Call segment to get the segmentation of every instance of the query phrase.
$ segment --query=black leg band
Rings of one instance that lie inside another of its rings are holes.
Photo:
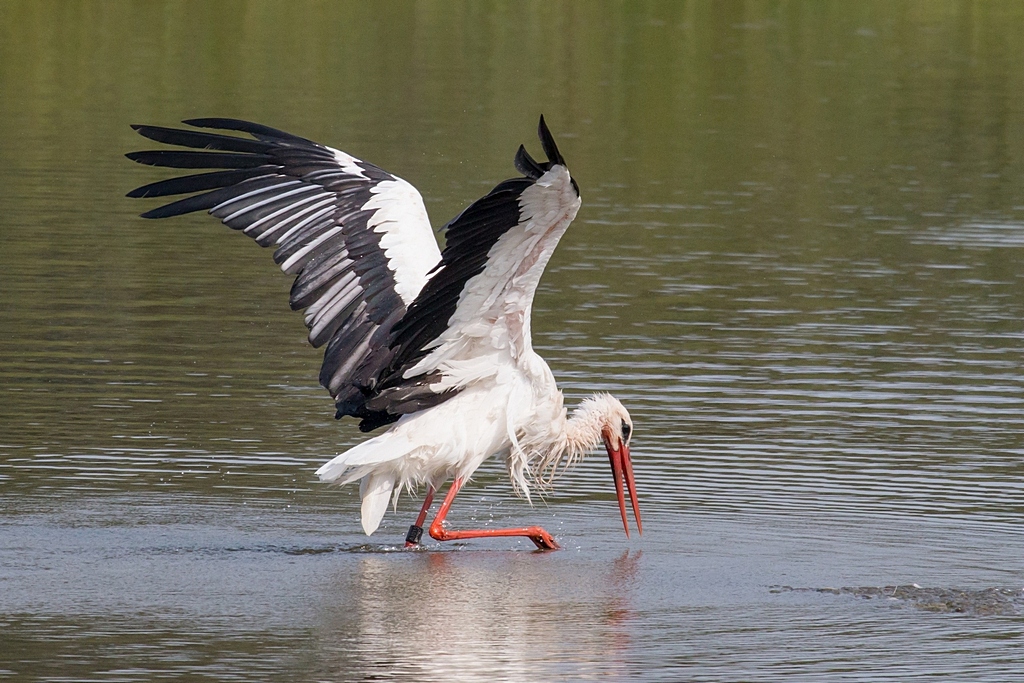
[[[406,539],[406,544],[419,544],[423,532],[423,528],[414,524],[410,526]]]

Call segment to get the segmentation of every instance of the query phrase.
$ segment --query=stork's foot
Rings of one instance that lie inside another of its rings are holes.
[[[561,547],[548,532],[542,528],[537,526],[521,528],[502,529],[453,530],[445,529],[436,519],[429,529],[430,536],[436,540],[441,542],[474,538],[508,537],[512,536],[527,537],[541,550],[557,550]]]
[[[556,550],[560,549],[560,545],[555,540],[547,531],[542,528],[534,526],[527,529],[529,533],[528,538],[541,550]]]

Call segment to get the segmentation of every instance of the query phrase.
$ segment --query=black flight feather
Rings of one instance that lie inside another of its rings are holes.
[[[178,145],[191,148],[259,154],[265,153],[272,149],[273,145],[266,142],[239,137],[155,126],[134,124],[130,126],[141,135],[149,139],[162,143]]]
[[[538,127],[538,135],[541,141],[542,147],[550,163],[565,166],[564,160],[558,150],[553,137],[546,125],[543,115],[541,114]]]
[[[234,185],[243,181],[266,174],[267,170],[257,168],[251,169],[217,171],[206,173],[178,177],[152,183],[133,190],[126,195],[133,198],[157,197],[203,191]]]

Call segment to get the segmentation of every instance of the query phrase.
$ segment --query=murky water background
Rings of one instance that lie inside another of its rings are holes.
[[[1024,8],[1014,2],[899,3],[322,4],[7,2],[0,6],[0,590],[0,680],[666,680],[1010,680],[1024,668],[1024,372]],[[539,555],[528,542],[488,540],[409,553],[396,550],[418,505],[407,498],[370,540],[359,531],[356,490],[319,487],[312,473],[322,461],[363,438],[351,423],[335,423],[298,315],[286,310],[287,280],[261,251],[205,216],[146,223],[135,216],[150,205],[122,198],[126,190],[161,176],[121,157],[147,145],[127,128],[133,122],[168,124],[193,116],[236,116],[265,122],[350,151],[414,182],[438,225],[508,175],[519,142],[536,149],[532,130],[543,111],[583,191],[584,207],[555,256],[537,299],[534,338],[573,401],[595,390],[611,390],[628,405],[637,424],[634,449],[646,534],[623,538],[604,457],[587,460],[536,508],[513,497],[498,463],[488,463],[452,510],[454,524],[544,524],[566,549]]]

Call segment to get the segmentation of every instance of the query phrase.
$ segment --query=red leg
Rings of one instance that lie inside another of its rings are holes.
[[[527,537],[536,544],[539,549],[559,549],[560,547],[551,535],[542,528],[535,526],[522,528],[467,530],[446,530],[443,526],[444,520],[454,499],[463,484],[462,478],[457,478],[453,482],[437,515],[430,526],[429,531],[430,536],[439,541],[445,541],[471,538],[521,536]]]
[[[407,548],[417,546],[422,535],[423,527],[426,517],[433,500],[435,489],[431,486],[428,491],[416,521],[414,525],[411,526],[407,535],[405,546]]]

